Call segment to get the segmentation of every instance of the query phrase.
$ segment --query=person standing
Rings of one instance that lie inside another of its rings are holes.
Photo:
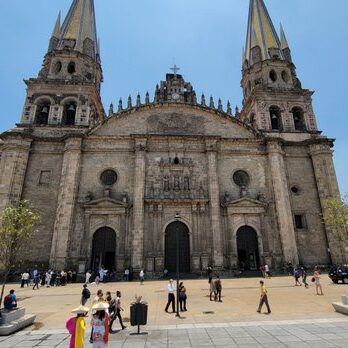
[[[180,310],[181,312],[186,311],[187,311],[186,304],[187,297],[186,290],[185,286],[184,286],[183,282],[180,282],[179,287],[179,296]]]
[[[213,282],[212,278],[209,278],[209,281],[208,281],[210,285],[210,301],[213,301],[212,296],[213,295],[214,295],[214,299],[215,301],[216,294],[216,290],[214,280]]]
[[[81,299],[81,303],[83,307],[84,306],[90,297],[91,295],[90,291],[87,287],[87,284],[84,284],[83,287]]]
[[[265,284],[264,286],[264,281],[261,280],[260,283],[260,290],[261,294],[259,306],[257,312],[260,313],[261,313],[261,311],[263,304],[265,304],[267,308],[267,314],[270,314],[271,312],[271,310],[268,301],[267,290]]]
[[[99,271],[99,281],[102,282],[104,281],[105,273],[105,272],[103,265]]]
[[[113,323],[117,317],[119,320],[122,330],[126,329],[126,327],[123,323],[121,313],[121,311],[124,311],[122,307],[121,306],[121,292],[117,290],[116,295],[115,304],[116,308],[115,309],[115,313],[111,319],[110,326],[110,332],[113,332],[112,327]]]
[[[105,302],[105,301],[102,289],[99,289],[97,292],[97,294],[93,301],[93,304],[95,304],[99,302]]]
[[[264,274],[265,272],[264,278],[269,277],[267,278],[271,278],[271,275],[270,270],[268,264],[265,264],[264,267]]]
[[[92,330],[91,333],[91,342],[93,348],[104,348],[108,346],[109,336],[109,317],[106,311],[109,306],[106,302],[99,302],[92,306],[92,310],[95,311],[92,318],[91,323]]]
[[[124,272],[124,281],[129,281],[129,274],[130,272],[128,268],[126,268]]]
[[[309,286],[307,282],[307,273],[305,269],[303,267],[302,269],[302,282],[305,286],[305,288],[308,288]]]
[[[259,269],[260,269],[261,274],[264,279],[265,277],[265,265],[261,265]]]
[[[143,269],[142,268],[139,274],[140,281],[140,285],[143,285],[145,274]]]
[[[91,277],[91,273],[88,269],[85,276],[85,284],[89,284],[89,282]]]
[[[168,300],[167,304],[165,308],[165,312],[168,312],[168,309],[171,303],[172,306],[172,312],[175,313],[175,292],[176,290],[173,281],[173,279],[170,279],[168,284],[167,287],[168,296]]]
[[[84,338],[86,329],[86,325],[85,318],[89,310],[89,308],[81,306],[77,307],[79,308],[73,309],[71,313],[76,314],[76,317],[70,318],[66,323],[66,327],[68,331],[71,336],[69,348],[83,348],[84,346]]]
[[[35,272],[34,270],[34,283],[33,290],[35,290],[35,288],[39,289],[39,285],[40,279],[39,273],[37,271]]]
[[[211,283],[212,279],[212,274],[213,270],[211,266],[209,265],[207,269],[208,278],[208,282]]]
[[[324,295],[323,293],[322,286],[320,282],[320,275],[319,271],[316,270],[315,272],[314,270],[313,277],[316,289],[316,293],[317,295]],[[320,290],[320,294],[319,294],[319,290]]]
[[[299,280],[300,276],[301,278],[301,273],[299,268],[296,268],[295,272],[294,273],[295,282],[295,286],[302,285]]]
[[[215,292],[215,301],[217,301],[217,298],[219,302],[222,302],[221,298],[222,288],[222,284],[219,276],[218,274],[214,283],[216,291]]]

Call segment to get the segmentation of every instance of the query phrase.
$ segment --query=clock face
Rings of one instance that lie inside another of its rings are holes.
[[[175,93],[172,94],[172,99],[174,100],[178,100],[180,98],[179,94]]]

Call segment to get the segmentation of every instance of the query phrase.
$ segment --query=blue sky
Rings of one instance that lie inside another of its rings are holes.
[[[106,111],[111,100],[116,104],[119,97],[126,99],[130,93],[134,97],[139,92],[143,96],[148,89],[152,96],[156,84],[163,78],[175,61],[186,80],[192,83],[198,95],[202,92],[215,98],[221,97],[225,103],[229,99],[233,105],[241,105],[241,53],[245,40],[249,0],[95,0],[98,32],[101,42],[101,50],[104,78],[102,97]],[[347,100],[348,65],[346,61],[348,54],[348,19],[348,0],[265,0],[276,28],[281,21],[286,32],[298,74],[304,88],[315,90],[314,107],[320,128],[326,136],[336,138],[335,155],[335,165],[342,193],[348,191],[346,172],[348,168],[347,112],[345,107]],[[25,95],[24,78],[37,77],[58,12],[65,16],[72,0],[2,0],[0,4],[0,40],[2,44],[0,60],[1,91],[0,96],[0,132],[12,127],[19,121]]]

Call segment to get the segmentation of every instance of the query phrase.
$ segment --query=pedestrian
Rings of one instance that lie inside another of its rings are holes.
[[[183,282],[180,282],[179,287],[179,296],[180,310],[181,312],[186,311],[187,311],[186,304],[187,297],[186,290],[185,286],[184,286]]]
[[[261,280],[260,283],[260,289],[261,295],[259,305],[257,312],[260,313],[261,313],[261,311],[263,304],[265,304],[267,308],[267,313],[265,314],[270,314],[271,312],[271,310],[268,301],[267,290],[263,280]]]
[[[85,284],[89,284],[89,282],[91,277],[91,273],[88,269],[85,275]]]
[[[302,269],[302,282],[305,286],[305,288],[308,288],[309,286],[307,282],[307,273],[305,269],[303,267]]]
[[[123,323],[121,313],[121,311],[124,311],[122,307],[121,306],[121,292],[119,291],[116,292],[115,307],[116,307],[115,310],[114,314],[111,318],[110,325],[110,333],[112,333],[113,332],[112,327],[114,320],[115,322],[116,316],[119,320],[119,322],[123,331],[126,327]]]
[[[83,287],[81,299],[81,303],[83,307],[84,306],[90,297],[91,295],[90,291],[87,287],[87,284],[84,284]]]
[[[166,267],[163,271],[163,279],[167,279],[168,273],[169,272],[167,268]]]
[[[314,271],[313,275],[312,282],[314,282],[316,289],[316,293],[317,295],[324,295],[323,293],[322,286],[320,282],[320,275],[319,271],[315,270],[317,271]],[[320,290],[320,294],[319,293],[319,288]]]
[[[50,287],[51,279],[51,272],[49,269],[46,273],[45,279],[46,287]]]
[[[216,294],[216,290],[214,280],[213,282],[212,277],[211,279],[210,277],[208,282],[210,283],[210,301],[213,301],[212,296],[213,295],[214,295],[214,299],[215,301]]]
[[[40,276],[38,272],[37,271],[35,272],[34,270],[34,283],[33,290],[35,290],[35,288],[39,289]]]
[[[91,339],[90,339],[93,348],[104,348],[108,346],[109,336],[109,317],[106,311],[109,306],[106,302],[99,302],[92,306],[92,309],[94,312],[91,322],[92,331],[91,332]]]
[[[29,284],[29,280],[30,276],[28,272],[26,271],[22,274],[21,279],[21,288],[24,288],[25,283],[26,284],[28,288]]]
[[[222,284],[219,276],[218,274],[214,283],[216,291],[215,292],[215,301],[217,301],[217,298],[219,302],[222,302],[221,298],[222,286]]]
[[[105,273],[104,267],[103,265],[99,271],[99,281],[102,282],[104,281]]]
[[[264,267],[264,271],[265,275],[264,278],[269,277],[267,278],[271,278],[271,274],[268,264],[265,264]]]
[[[139,274],[140,281],[140,285],[143,285],[145,274],[143,269],[142,268]]]
[[[211,283],[212,279],[212,274],[213,270],[211,266],[209,265],[207,268],[208,282]]]
[[[5,296],[4,301],[4,308],[10,311],[17,308],[17,298],[15,292],[15,290],[11,289],[9,292],[9,294]]]
[[[299,286],[298,285],[302,286],[302,285],[299,280],[300,276],[301,278],[301,273],[299,269],[300,268],[296,268],[294,274],[295,282],[295,286]]]
[[[76,317],[71,318],[67,320],[66,325],[66,327],[70,335],[71,335],[70,344],[69,348],[83,348],[84,346],[84,338],[86,329],[86,325],[85,318],[86,317],[89,310],[89,308],[83,306],[79,306],[78,308],[73,309],[71,313],[76,314]]]
[[[105,302],[104,298],[103,291],[104,290],[100,289],[97,292],[97,294],[93,301],[93,305],[99,302]]]
[[[130,272],[128,268],[127,267],[124,271],[124,279],[125,281],[129,281],[129,272]]]
[[[263,265],[260,266],[260,271],[263,278],[265,278],[265,266]]]
[[[168,296],[168,300],[167,304],[165,308],[165,312],[168,312],[168,309],[171,303],[172,306],[172,312],[175,313],[175,287],[173,283],[173,279],[170,279],[168,284],[167,287]]]

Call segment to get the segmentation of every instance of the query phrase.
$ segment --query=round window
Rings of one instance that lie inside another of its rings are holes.
[[[291,189],[292,193],[297,194],[299,194],[300,191],[298,187],[296,186],[292,186]]]
[[[237,170],[233,175],[233,180],[236,185],[240,187],[246,187],[249,185],[250,181],[250,177],[248,173],[244,171],[240,170]]]
[[[271,70],[269,76],[272,82],[275,82],[277,79],[277,75],[275,71],[273,70]]]
[[[117,181],[117,173],[113,170],[110,169],[103,171],[100,177],[101,182],[105,185],[110,186],[114,185]]]

